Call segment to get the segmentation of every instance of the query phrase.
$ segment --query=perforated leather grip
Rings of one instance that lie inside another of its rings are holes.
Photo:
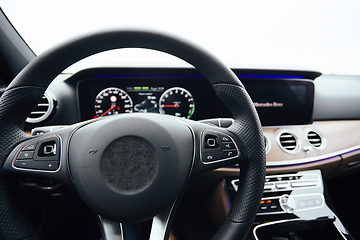
[[[17,88],[11,89],[4,92],[0,99],[0,168],[0,173],[1,173],[3,164],[7,157],[15,146],[20,142],[30,137],[23,132],[22,127],[27,117],[31,112],[35,108],[42,97],[44,93],[44,89],[39,87],[19,87]]]
[[[227,129],[231,132],[238,136],[242,142],[247,152],[248,160],[240,165],[241,172],[238,191],[227,219],[234,222],[245,222],[252,221],[258,210],[263,192],[266,170],[266,158],[264,142],[264,138],[260,122],[254,106],[250,97],[243,87],[229,84],[216,84],[214,88],[219,97],[230,109],[236,121]]]
[[[0,102],[0,186],[0,239],[3,240],[26,239],[36,239],[35,229],[25,213],[24,207],[20,200],[17,179],[3,174],[2,171],[2,167],[7,157],[16,145],[29,137],[29,136],[24,133],[21,128],[27,116],[37,105],[44,93],[44,89],[37,87],[21,87],[6,91],[1,97]]]

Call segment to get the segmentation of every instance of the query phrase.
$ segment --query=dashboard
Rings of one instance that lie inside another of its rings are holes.
[[[205,76],[193,69],[182,69],[179,73],[179,69],[137,69],[132,72],[128,69],[103,69],[98,73],[93,70],[83,72],[78,78],[76,74],[69,80],[76,83],[79,109],[81,120],[85,120],[123,113],[147,112],[173,115],[179,117],[196,120],[215,118],[231,118],[232,114],[218,98]],[[250,95],[259,114],[263,126],[292,125],[306,124],[311,123],[314,100],[314,85],[312,80],[303,75],[267,74],[253,74],[235,70]]]
[[[321,169],[326,176],[350,173],[359,166],[356,157],[360,149],[360,139],[349,134],[360,126],[356,112],[353,108],[357,106],[343,101],[342,106],[335,109],[324,110],[330,103],[335,104],[332,91],[326,91],[325,86],[329,89],[345,87],[334,81],[333,77],[320,76],[320,72],[308,71],[241,69],[232,69],[239,78],[250,95],[259,114],[264,131],[267,154],[267,173],[279,173],[297,170],[314,169]],[[232,114],[219,99],[205,76],[195,69],[185,68],[94,68],[83,70],[75,74],[61,74],[50,85],[42,101],[29,117],[25,126],[28,131],[37,127],[67,125],[96,118],[125,113],[147,113],[168,114],[183,118],[199,121],[204,121],[217,126],[226,127],[231,124]],[[345,79],[357,83],[356,79]],[[337,114],[328,115],[329,110]],[[351,117],[347,117],[349,112],[353,112]],[[352,108],[344,112],[345,107]],[[341,121],[332,120],[340,117]]]
[[[336,216],[325,203],[323,179],[329,179],[358,173],[360,169],[360,137],[354,133],[354,129],[360,129],[360,122],[353,105],[343,100],[343,105],[347,106],[349,110],[339,107],[334,110],[323,111],[331,103],[336,104],[331,92],[325,89],[340,87],[339,82],[313,71],[233,69],[248,92],[259,115],[263,129],[267,156],[267,175],[263,198],[256,222],[257,226],[253,231],[263,238],[268,234],[266,222],[288,219],[304,219],[311,222],[315,211],[317,216]],[[28,118],[25,128],[34,135],[55,130],[61,126],[117,114],[136,113],[144,113],[167,114],[182,118],[203,122],[221,127],[226,127],[232,124],[232,114],[219,99],[205,76],[195,69],[183,68],[96,68],[83,70],[75,74],[61,74],[51,83],[39,105]],[[179,218],[185,218],[181,214],[189,211],[188,201],[208,201],[202,197],[209,197],[210,209],[205,209],[220,225],[229,210],[236,188],[240,169],[229,166],[209,173],[189,190],[189,195],[197,199],[184,200],[184,205],[179,207]],[[334,222],[343,233],[347,232],[340,221],[335,218],[322,219],[327,223]],[[208,192],[214,192],[214,196],[207,196]],[[174,224],[179,228],[183,228],[180,223]],[[47,185],[40,188],[53,189]],[[346,80],[358,82],[355,78]],[[180,232],[187,232],[185,227]],[[296,226],[302,222],[295,222]],[[330,111],[336,114],[329,115]],[[352,84],[346,87],[351,88]]]

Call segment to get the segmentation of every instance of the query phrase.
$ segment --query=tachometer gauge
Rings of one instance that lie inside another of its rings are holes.
[[[101,117],[111,115],[122,113],[130,113],[132,112],[133,104],[132,100],[128,94],[123,90],[118,88],[112,87],[105,89],[98,93],[98,95],[96,96],[94,109],[97,117]]]
[[[190,92],[183,88],[179,87],[174,87],[165,91],[161,96],[159,100],[159,110],[161,114],[168,114],[180,117],[186,118],[190,118],[194,112],[195,108],[195,106],[193,98]]]

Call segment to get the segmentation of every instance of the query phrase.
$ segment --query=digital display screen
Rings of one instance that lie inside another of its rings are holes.
[[[115,114],[126,113],[152,113],[167,114],[188,119],[199,120],[214,118],[232,118],[231,113],[223,103],[219,100],[211,86],[205,78],[176,78],[172,79],[146,78],[140,78],[132,79],[128,77],[123,79],[116,78],[106,79],[82,79],[78,84],[78,94],[81,119],[86,120]]]
[[[78,83],[79,106],[82,120],[86,120],[115,114],[136,112],[168,114],[189,119],[198,120],[217,118],[232,118],[232,114],[217,96],[207,79],[200,75],[183,76],[166,74],[166,75],[132,77],[128,75],[121,77],[117,76],[96,78],[83,78]],[[314,83],[309,80],[302,80],[247,78],[241,80],[249,94],[259,115],[262,126],[295,125],[308,124],[312,122],[314,95]]]
[[[288,125],[298,125],[311,123],[312,119],[314,92],[314,86],[312,81],[300,80],[264,80],[259,79],[255,80],[243,80],[243,83],[253,101],[263,126]]]

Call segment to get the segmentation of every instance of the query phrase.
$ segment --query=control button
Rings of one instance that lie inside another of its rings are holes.
[[[238,154],[236,150],[232,150],[228,151],[223,151],[223,154],[224,158],[228,158],[237,156]]]
[[[20,153],[17,158],[17,159],[21,160],[22,159],[32,159],[34,154],[34,152],[32,151],[23,151],[25,152],[20,152]]]
[[[265,212],[269,211],[269,206],[265,205],[266,206],[260,206],[260,210],[261,212]]]
[[[270,205],[270,210],[273,211],[278,211],[279,210],[279,206],[275,205]]]
[[[43,150],[44,154],[49,155],[53,155],[53,157],[56,153],[56,145],[46,145],[48,146],[44,146]]]
[[[207,139],[207,145],[210,147],[215,147],[216,143],[216,140],[214,138],[211,138]]]
[[[306,201],[304,200],[300,201],[298,203],[298,208],[301,209],[308,207],[307,206]]]
[[[317,199],[313,199],[303,200],[299,201],[297,205],[299,209],[311,208],[320,207],[322,206],[323,202],[321,198],[315,198]]]
[[[222,154],[223,153],[210,153],[208,154],[202,154],[202,161],[205,162],[210,162],[220,160],[224,158]]]
[[[22,148],[22,151],[35,151],[37,143],[36,141],[35,143],[31,143]]]
[[[288,189],[290,187],[288,183],[277,183],[276,186],[277,189]]]
[[[265,183],[264,188],[264,190],[269,191],[274,189],[275,187],[273,183]]]
[[[232,142],[231,138],[229,136],[222,134],[220,134],[221,142]]]
[[[208,149],[215,149],[219,148],[219,143],[218,136],[217,136],[213,134],[206,134],[204,140],[204,144],[205,150]]]
[[[288,195],[282,195],[280,198],[279,202],[281,207],[284,211],[288,213],[292,213],[296,207],[296,203],[294,199]]]
[[[308,200],[306,201],[307,207],[309,207],[310,208],[315,206],[315,202],[312,198],[312,200]]]
[[[313,200],[315,201],[315,206],[320,206],[324,203],[322,203],[322,199],[320,198],[321,199],[317,199]]]
[[[53,136],[55,137],[46,138],[42,140],[39,141],[35,151],[34,160],[37,161],[59,161],[60,159],[60,142],[58,138],[58,137]]]
[[[317,186],[317,182],[313,181],[307,181],[305,182],[291,182],[291,187],[296,188],[306,187],[310,187]]]
[[[229,150],[236,149],[235,144],[231,142],[227,142],[229,143],[222,143],[222,146],[224,150]]]
[[[20,160],[16,160],[15,162],[15,166],[21,168],[27,168],[28,165],[32,165],[31,164],[30,162],[32,161],[27,160],[29,161]]]
[[[213,161],[224,160],[228,158],[236,157],[238,154],[239,153],[235,150],[231,150],[229,151],[224,151],[220,153],[216,152],[217,153],[208,153],[202,154],[202,161],[205,162],[209,162]]]
[[[16,160],[15,162],[15,166],[19,168],[29,169],[42,170],[47,170],[52,171],[57,170],[59,166],[59,162],[55,161],[46,161],[38,162],[30,160]]]

